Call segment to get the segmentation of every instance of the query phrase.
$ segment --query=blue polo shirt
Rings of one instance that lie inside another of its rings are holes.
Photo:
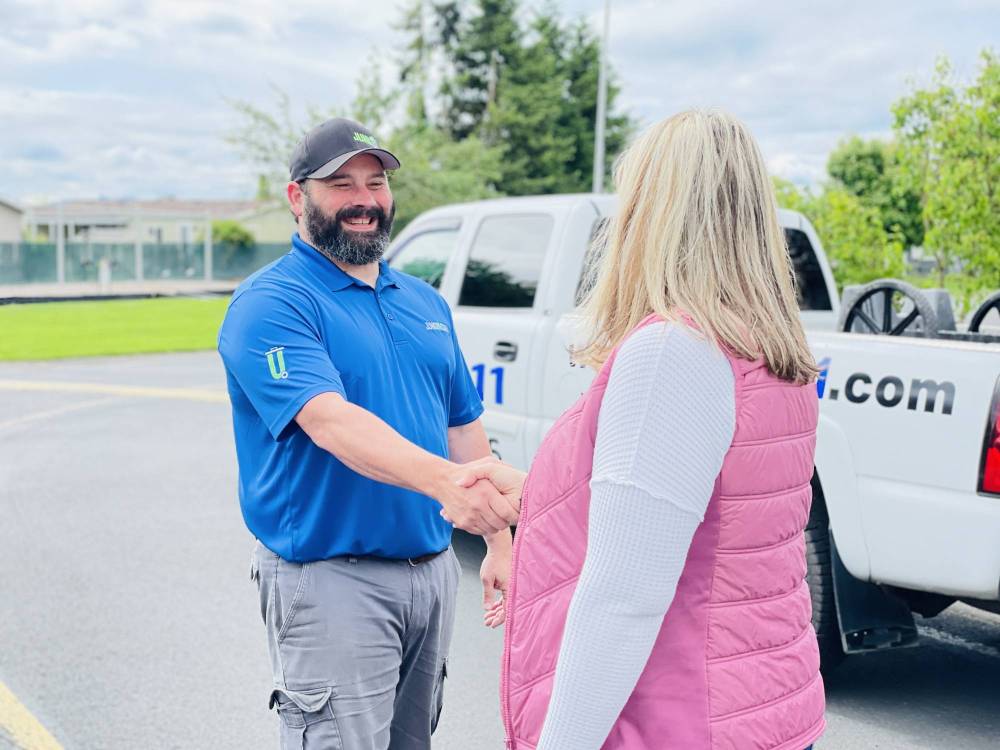
[[[406,439],[439,456],[448,457],[447,429],[476,420],[484,410],[455,337],[451,313],[445,301],[428,283],[382,264],[375,289],[348,275],[295,234],[290,252],[245,280],[234,293],[219,334],[218,347],[225,366],[232,408],[242,513],[249,529],[262,543],[284,559],[301,563],[346,554],[405,559],[446,549],[453,528],[439,516],[440,504],[424,495],[363,477],[314,444],[294,420],[311,397],[330,391],[377,415]]]

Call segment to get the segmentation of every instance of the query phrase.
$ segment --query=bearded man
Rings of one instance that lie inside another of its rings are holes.
[[[383,260],[395,211],[386,171],[400,168],[398,160],[360,123],[337,117],[309,131],[292,154],[287,197],[297,225],[290,252],[244,281],[234,294],[218,337],[233,411],[241,509],[247,526],[256,539],[250,575],[257,584],[273,674],[269,706],[278,708],[282,749],[417,750],[428,748],[441,711],[460,566],[450,544],[452,528],[441,513],[465,530],[485,536],[489,547],[484,575],[507,576],[515,509],[488,481],[461,488],[461,464],[491,455],[480,417],[483,408],[454,333],[450,310],[434,289],[419,279],[389,268]]]

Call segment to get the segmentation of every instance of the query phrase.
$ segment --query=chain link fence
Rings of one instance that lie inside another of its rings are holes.
[[[247,246],[216,243],[211,249],[211,263],[206,274],[206,250],[203,244],[142,244],[141,253],[134,243],[67,243],[65,247],[64,281],[68,283],[80,282],[162,280],[206,279],[219,281],[240,280],[289,251],[288,243],[258,244]],[[0,285],[55,283],[59,280],[58,251],[55,243],[0,243]]]

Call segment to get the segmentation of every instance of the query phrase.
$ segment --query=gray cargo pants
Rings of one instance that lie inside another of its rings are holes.
[[[270,705],[279,708],[281,750],[428,750],[443,704],[443,687],[453,626],[460,565],[451,548],[427,562],[343,557],[302,564],[287,562],[258,542],[253,553],[251,576],[257,582],[273,674]]]

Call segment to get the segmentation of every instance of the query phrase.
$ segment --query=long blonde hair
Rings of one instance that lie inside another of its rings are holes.
[[[818,372],[799,319],[794,277],[771,183],[756,143],[746,127],[733,116],[717,111],[686,111],[648,128],[621,156],[614,169],[619,208],[594,241],[605,246],[603,256],[591,271],[590,288],[581,309],[592,335],[585,346],[573,353],[574,361],[598,368],[632,329],[651,312],[676,321],[683,312],[691,317],[705,336],[743,359],[763,358],[771,372],[783,380],[805,384],[813,380]]]

